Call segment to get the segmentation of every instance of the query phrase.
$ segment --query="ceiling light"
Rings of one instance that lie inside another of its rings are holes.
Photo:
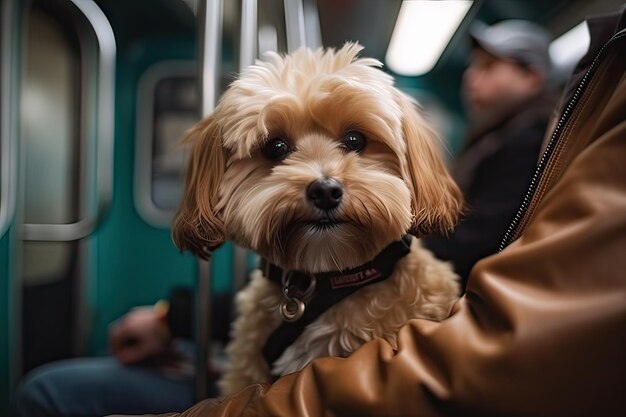
[[[386,63],[391,70],[400,75],[415,76],[427,73],[434,67],[450,40],[469,10],[474,1],[468,0],[443,0],[439,1],[405,0],[402,4],[386,55]]]

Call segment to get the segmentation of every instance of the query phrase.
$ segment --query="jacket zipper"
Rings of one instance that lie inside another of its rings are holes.
[[[597,54],[578,85],[572,97],[569,101],[556,126],[549,142],[540,160],[534,173],[527,191],[521,205],[506,231],[500,244],[499,251],[503,250],[514,240],[519,236],[526,226],[536,206],[541,200],[546,191],[545,189],[538,193],[537,189],[543,178],[550,174],[546,169],[550,162],[556,161],[563,151],[564,146],[556,152],[560,139],[562,133],[566,124],[569,120],[595,72],[608,46],[618,39],[626,36],[626,28],[617,33],[603,45]],[[558,166],[554,164],[551,166]]]

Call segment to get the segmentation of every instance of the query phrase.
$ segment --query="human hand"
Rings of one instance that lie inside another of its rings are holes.
[[[109,329],[109,347],[114,356],[121,362],[125,364],[130,364],[154,357],[165,352],[169,345],[171,339],[167,325],[164,321],[162,312],[150,306],[135,307],[128,313],[115,322],[112,323]]]

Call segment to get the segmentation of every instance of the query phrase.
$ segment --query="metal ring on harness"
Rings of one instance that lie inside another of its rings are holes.
[[[281,303],[280,308],[280,313],[284,321],[289,322],[294,322],[300,319],[305,312],[306,306],[304,302],[298,298],[294,297],[289,300],[285,300]]]
[[[304,313],[306,308],[306,302],[310,299],[314,292],[316,287],[316,278],[312,275],[309,276],[310,280],[308,287],[302,292],[298,287],[290,285],[291,273],[285,273],[282,280],[283,286],[283,294],[284,300],[281,302],[279,311],[284,321],[289,322],[294,322],[300,319]]]

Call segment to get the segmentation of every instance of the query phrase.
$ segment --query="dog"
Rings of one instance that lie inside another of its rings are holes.
[[[266,60],[246,68],[224,93],[213,113],[188,130],[185,141],[192,143],[183,200],[173,222],[173,240],[180,250],[189,250],[204,259],[227,238],[261,255],[263,267],[253,272],[249,283],[236,297],[238,315],[231,328],[232,340],[226,348],[230,364],[218,384],[224,396],[252,384],[269,382],[278,376],[297,371],[320,356],[347,356],[370,339],[383,338],[396,348],[396,333],[410,318],[445,319],[459,296],[459,283],[451,267],[420,246],[417,236],[452,229],[462,208],[462,197],[440,156],[439,139],[423,118],[414,102],[394,87],[393,78],[382,70],[380,61],[359,56],[362,46],[349,42],[339,49],[300,49],[290,55],[268,54]]]

